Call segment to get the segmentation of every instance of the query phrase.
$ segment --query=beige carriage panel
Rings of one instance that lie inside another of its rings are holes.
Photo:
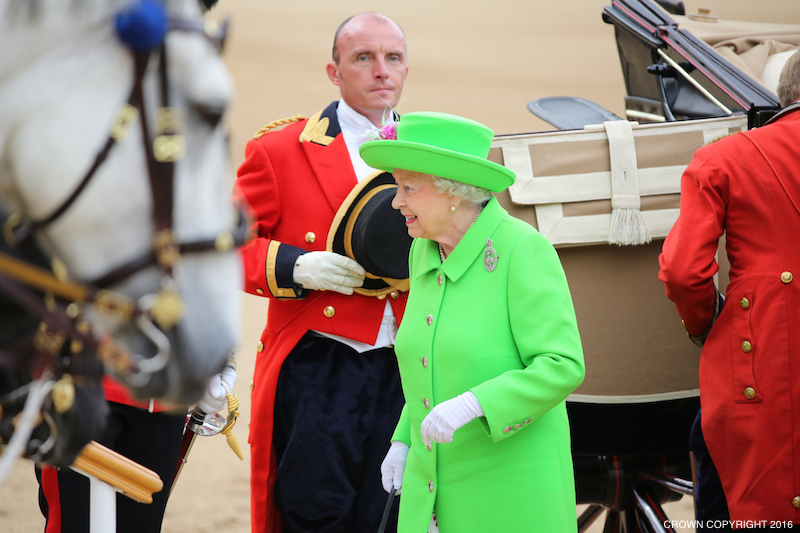
[[[569,282],[583,344],[587,372],[585,380],[569,400],[596,403],[624,403],[657,401],[698,395],[698,367],[700,350],[689,341],[673,303],[666,298],[663,285],[658,279],[658,258],[664,238],[678,216],[681,175],[697,148],[722,136],[746,129],[746,117],[736,117],[632,126],[641,214],[652,240],[640,245],[621,246],[607,243],[612,217],[612,161],[605,130],[552,132],[496,137],[488,158],[515,170],[518,178],[513,188],[496,196],[509,213],[538,228],[556,246]]]
[[[800,48],[800,25],[721,20],[701,17],[694,19],[690,16],[670,15],[678,24],[679,28],[687,31],[710,46],[719,54],[750,77],[772,92],[776,93],[779,75],[788,58]]]
[[[517,179],[508,190],[511,204],[528,207],[534,213],[522,213],[516,208],[513,214],[531,223],[556,246],[615,243],[611,236],[613,215],[612,202],[621,200],[624,207],[638,211],[650,238],[665,237],[677,218],[679,205],[680,177],[697,147],[734,132],[746,130],[746,116],[641,125],[624,121],[608,122],[591,129],[495,137],[488,158],[515,171]],[[605,127],[618,129],[623,125],[623,132],[612,132],[611,144]],[[614,135],[624,137],[614,142]]]

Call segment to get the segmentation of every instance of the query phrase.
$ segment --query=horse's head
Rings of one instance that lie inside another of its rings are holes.
[[[154,397],[178,404],[194,403],[201,396],[209,378],[223,368],[238,339],[241,275],[233,237],[242,227],[229,198],[232,184],[226,135],[220,121],[232,97],[232,81],[219,55],[222,35],[204,23],[198,0],[165,0],[166,35],[161,44],[136,51],[138,37],[150,38],[148,22],[126,19],[129,1],[71,0],[39,0],[24,8],[15,0],[0,1],[0,49],[14,51],[0,58],[0,194],[8,207],[24,216],[16,232],[24,234],[27,220],[33,234],[46,251],[65,265],[71,281],[89,287],[89,297],[72,308],[77,320],[88,319],[96,337],[104,339],[101,359],[140,398]]]

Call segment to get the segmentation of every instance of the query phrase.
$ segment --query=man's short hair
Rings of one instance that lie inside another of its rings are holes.
[[[800,100],[800,51],[796,51],[786,62],[781,72],[777,92],[781,106],[784,107],[797,101]]]
[[[339,55],[337,46],[338,38],[343,28],[357,15],[353,15],[344,20],[338,27],[335,33],[333,42],[332,55],[333,60],[338,66],[339,60]]]
[[[359,16],[369,14],[375,15],[378,18],[384,19],[388,22],[393,24],[400,30],[401,34],[405,35],[402,29],[397,23],[385,16],[375,12],[367,12],[355,15],[349,17],[342,22],[337,29],[334,36],[332,51],[332,58],[334,63],[338,65],[340,59],[337,45],[339,36],[344,27],[353,19]]]

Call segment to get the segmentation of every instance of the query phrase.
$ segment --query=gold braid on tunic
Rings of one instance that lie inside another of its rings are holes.
[[[296,115],[294,116],[274,121],[267,124],[259,130],[254,134],[253,139],[258,139],[266,133],[274,128],[295,122],[297,122],[305,119],[305,115]]]

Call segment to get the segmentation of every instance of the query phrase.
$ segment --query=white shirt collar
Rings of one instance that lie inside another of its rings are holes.
[[[337,117],[351,160],[358,182],[377,170],[365,164],[358,151],[359,147],[365,142],[378,138],[378,128],[365,117],[351,108],[344,100],[340,100],[337,109]],[[389,110],[386,123],[394,123],[394,114]]]
[[[352,133],[359,135],[369,131],[373,131],[377,132],[377,127],[372,124],[368,119],[351,108],[344,100],[340,100],[339,104],[336,108],[340,126],[344,132],[346,128]]]

